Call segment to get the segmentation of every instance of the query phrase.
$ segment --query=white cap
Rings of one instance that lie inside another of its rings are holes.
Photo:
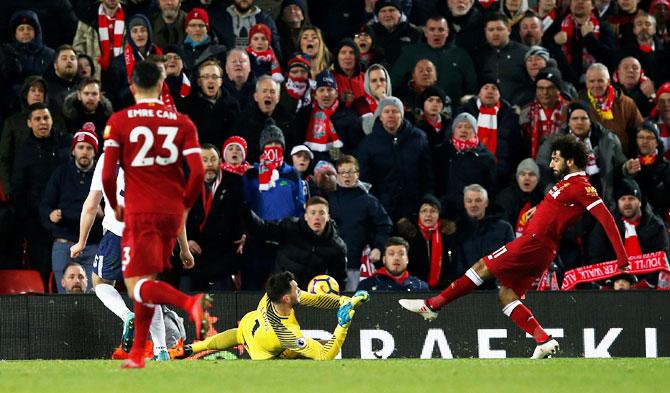
[[[315,159],[314,158],[313,152],[306,146],[301,144],[294,146],[290,153],[291,156],[303,151],[308,153],[310,160],[311,160]]]

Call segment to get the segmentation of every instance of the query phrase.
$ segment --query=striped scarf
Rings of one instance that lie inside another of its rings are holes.
[[[562,47],[563,52],[568,60],[571,65],[573,61],[572,54],[573,35],[576,42],[583,39],[580,28],[576,24],[572,14],[568,14],[563,20],[561,24],[561,31],[567,33],[567,42]],[[585,47],[582,48],[582,66],[585,71],[590,65],[596,62],[594,56],[587,51]],[[593,33],[597,39],[599,39],[600,31],[600,25],[599,21],[595,16],[591,16],[590,20],[593,24],[594,28]]]
[[[531,158],[536,159],[537,153],[542,140],[547,137],[557,132],[564,123],[563,112],[569,102],[560,96],[555,106],[551,111],[549,117],[547,112],[536,99],[530,104],[528,122],[524,124],[523,130],[526,138],[530,142],[531,152]]]
[[[497,114],[500,108],[500,101],[497,102],[495,106],[490,108],[482,106],[481,100],[478,98],[476,103],[479,111],[477,122],[477,134],[480,141],[495,155],[497,150],[497,133],[498,129],[497,122]]]
[[[104,12],[104,8],[101,3],[98,9],[98,30],[101,52],[98,62],[100,64],[103,71],[107,70],[110,64],[112,57],[120,55],[123,49],[123,35],[125,27],[125,14],[120,4],[113,17],[109,18]],[[112,37],[111,43],[110,36]]]
[[[594,108],[600,119],[605,120],[613,120],[614,118],[612,111],[612,106],[616,97],[616,92],[613,86],[609,85],[605,94],[601,97],[594,97],[589,89],[587,89],[587,94],[590,104]]]

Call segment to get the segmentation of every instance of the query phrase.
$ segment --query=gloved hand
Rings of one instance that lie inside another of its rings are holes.
[[[351,303],[353,308],[356,308],[359,304],[364,303],[369,301],[369,294],[368,292],[363,290],[359,290],[354,294],[350,300],[350,304]]]
[[[348,302],[340,307],[337,312],[338,322],[339,326],[347,328],[350,324],[355,312],[351,303],[352,302]]]

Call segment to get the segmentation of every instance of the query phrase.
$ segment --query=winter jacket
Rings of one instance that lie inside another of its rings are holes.
[[[228,48],[245,48],[248,44],[249,39],[248,34],[251,27],[258,23],[262,23],[268,26],[271,31],[271,46],[275,53],[278,59],[282,59],[282,54],[280,46],[279,36],[275,21],[271,16],[264,12],[258,6],[253,6],[249,13],[244,16],[240,16],[237,12],[234,5],[230,5],[224,9],[225,3],[222,2],[220,6],[214,9],[209,12],[211,30],[217,38],[219,43],[224,45]]]
[[[84,202],[88,196],[94,171],[95,163],[93,163],[88,171],[84,171],[78,168],[72,158],[56,168],[46,185],[39,208],[41,219],[51,232],[54,239],[60,238],[75,242],[79,240],[80,224],[80,218]],[[97,225],[93,226],[88,238],[88,244],[97,244],[102,236],[101,220],[96,217]],[[61,209],[62,217],[58,223],[53,223],[48,216],[54,209]]]
[[[509,101],[513,101],[518,90],[523,88],[524,84],[524,78],[526,74],[525,65],[525,55],[528,50],[526,46],[511,40],[507,45],[501,48],[494,48],[488,45],[481,47],[473,57],[479,80],[490,79],[497,80],[499,84],[502,98]]]
[[[486,42],[485,39],[484,29],[485,25],[484,20],[484,16],[477,6],[473,6],[464,16],[455,16],[451,14],[446,2],[439,2],[437,9],[438,13],[446,17],[449,24],[449,28],[453,35],[450,33],[451,40],[459,47],[467,51],[474,62],[474,57],[482,43]]]
[[[200,143],[211,143],[219,149],[221,149],[225,140],[231,135],[230,131],[240,112],[238,104],[234,98],[224,89],[220,89],[220,94],[214,103],[203,95],[199,87],[193,87],[188,97],[185,98],[181,107],[183,113],[187,114],[196,126]]]
[[[512,228],[515,230],[520,213],[528,203],[530,207],[538,205],[542,201],[544,197],[542,185],[538,183],[534,190],[529,193],[523,192],[516,181],[512,181],[514,182],[497,194],[493,208],[494,212],[500,215],[502,219],[511,224]]]
[[[434,163],[436,183],[436,195],[442,198],[446,215],[452,217],[458,209],[463,207],[463,190],[465,186],[475,183],[479,184],[487,190],[490,200],[494,200],[496,179],[496,164],[494,155],[480,143],[476,148],[458,153],[449,140],[434,149]]]
[[[227,75],[223,75],[223,81],[222,88],[226,89],[231,96],[238,102],[241,112],[244,112],[251,107],[256,105],[253,96],[255,92],[255,87],[256,81],[252,72],[250,72],[249,77],[240,90],[237,90],[233,81],[229,79]]]
[[[189,78],[195,82],[198,78],[198,66],[208,59],[215,59],[223,66],[225,66],[227,48],[223,45],[212,43],[210,37],[210,42],[201,44],[195,46],[191,43],[180,44],[184,53],[183,64]]]
[[[521,130],[519,124],[519,117],[506,100],[500,99],[500,107],[497,116],[497,142],[496,151],[491,153],[495,155],[497,162],[497,174],[498,184],[504,185],[509,184],[518,163],[521,159]],[[473,97],[463,108],[463,112],[469,112],[476,120],[479,115],[479,110],[477,107],[477,97]]]
[[[389,66],[393,66],[403,51],[408,45],[418,42],[422,38],[422,33],[417,27],[406,21],[402,22],[392,31],[388,31],[379,21],[371,25],[375,35],[375,45],[383,47],[385,51],[385,57]]]
[[[322,234],[318,235],[311,229],[303,218],[291,217],[275,222],[261,219],[250,211],[249,225],[252,235],[256,234],[263,238],[276,240],[279,244],[276,260],[276,266],[279,271],[289,271],[293,273],[300,288],[306,288],[312,278],[317,275],[327,274],[334,278],[340,285],[344,284],[346,277],[346,245],[339,235],[332,221],[327,224]]]
[[[358,146],[365,136],[362,130],[358,117],[354,111],[346,107],[343,102],[339,102],[338,108],[330,118],[338,135],[338,137],[343,144],[341,150],[347,154],[352,154]],[[301,134],[296,135],[300,143],[306,140],[306,134],[311,116],[313,111],[313,105],[301,109],[296,115],[295,126],[296,132],[301,132]],[[321,159],[330,159],[326,154],[316,154],[324,152],[315,152],[315,162]]]
[[[360,265],[363,249],[369,244],[372,249],[376,248],[382,251],[386,241],[391,233],[393,225],[388,215],[378,199],[369,193],[362,183],[357,186],[347,188],[338,186],[336,190],[327,195],[330,217],[337,225],[339,234],[347,246],[348,269],[357,269]]]
[[[613,192],[615,177],[621,175],[621,168],[625,162],[626,158],[623,153],[619,139],[614,133],[597,123],[592,123],[591,130],[589,136],[591,143],[593,147],[596,160],[596,164],[600,170],[599,174],[590,177],[591,184],[597,189],[607,207],[611,209],[617,206],[613,196]],[[545,140],[538,150],[536,162],[540,168],[542,179],[547,184],[554,183],[553,174],[548,166],[551,159],[551,145],[558,136],[570,134],[567,125],[553,135]]]
[[[357,290],[376,291],[395,291],[418,292],[424,292],[429,290],[427,283],[417,277],[410,275],[400,284],[393,279],[388,273],[383,273],[378,271],[372,276],[360,281]]]
[[[72,93],[76,93],[79,82],[79,77],[75,76],[72,80],[66,80],[56,75],[54,69],[50,68],[45,73],[45,78],[48,84],[50,92],[48,102],[48,106],[61,110],[66,97]]]
[[[93,60],[96,71],[94,75],[97,78],[101,78],[101,68],[98,62],[101,55],[101,49],[99,40],[99,36],[97,24],[97,18],[94,25],[90,25],[80,20],[77,25],[77,30],[72,45],[77,54],[86,54]]]
[[[620,90],[615,88],[616,96],[611,108],[614,119],[610,120],[603,120],[596,112],[592,105],[588,104],[590,115],[592,119],[611,131],[618,137],[624,155],[628,156],[632,147],[636,145],[635,137],[637,132],[637,127],[644,121],[634,101],[630,98],[623,94]],[[585,89],[579,92],[579,99],[586,103],[590,103]]]
[[[160,12],[154,14],[151,18],[152,28],[154,35],[153,40],[156,45],[162,49],[166,48],[169,45],[180,45],[183,41],[186,35],[185,28],[186,30],[186,12],[179,10],[178,15],[175,22],[169,25],[167,25]]]
[[[450,127],[451,123],[449,119],[447,118],[441,113],[440,115],[441,121],[441,126],[438,132],[423,116],[419,118],[417,122],[415,123],[417,128],[421,129],[426,135],[428,139],[430,147],[433,148],[443,143],[448,139],[451,132]]]
[[[25,143],[18,148],[14,160],[12,174],[12,197],[15,202],[19,217],[24,220],[30,218],[35,219],[39,218],[39,207],[43,197],[45,188],[52,174],[60,164],[67,161],[70,154],[70,136],[52,129],[51,134],[48,138],[37,138],[31,133]]]
[[[100,102],[94,113],[88,113],[85,109],[82,103],[77,97],[77,92],[72,92],[66,97],[62,106],[63,110],[62,114],[66,124],[66,129],[70,134],[74,134],[81,129],[84,123],[88,122],[92,122],[95,126],[99,142],[103,140],[105,126],[107,121],[113,112],[112,105],[110,101],[105,96],[101,96]]]
[[[240,208],[244,198],[242,176],[222,170],[222,179],[211,200],[211,205],[208,215],[205,214],[203,194],[198,198],[189,213],[186,224],[188,240],[192,240],[198,243],[202,250],[202,254],[195,257],[197,262],[191,272],[195,274],[206,274],[213,277],[222,278],[239,271],[243,258],[236,253],[237,246],[233,243],[240,239],[245,230],[242,225],[242,218]]]
[[[433,192],[434,182],[432,156],[425,134],[405,120],[394,136],[385,130],[380,120],[376,119],[372,133],[364,138],[359,145],[356,155],[360,165],[360,180],[372,184],[371,193],[377,197],[388,213],[394,223],[400,218],[410,216],[416,208],[421,197],[427,193]]]
[[[260,145],[260,135],[269,118],[273,119],[275,123],[282,131],[285,141],[284,155],[285,159],[290,160],[289,154],[294,145],[301,143],[304,139],[304,135],[296,135],[296,127],[292,116],[281,107],[278,104],[270,117],[260,111],[259,106],[255,103],[240,115],[232,128],[234,135],[242,136],[247,142],[247,161],[253,163],[258,162],[262,151]]]
[[[654,164],[648,165],[642,165],[640,172],[632,176],[628,174],[624,166],[624,176],[632,179],[636,181],[640,187],[643,199],[650,204],[653,210],[657,214],[663,214],[663,210],[670,208],[670,161],[662,158],[659,153]]]
[[[298,174],[292,166],[285,163],[279,169],[279,179],[276,180],[274,187],[266,191],[259,191],[258,170],[258,164],[248,170],[243,177],[245,199],[251,209],[261,218],[265,220],[277,220],[289,217],[301,217],[304,213],[304,206],[305,200],[301,180]]]
[[[432,253],[431,244],[431,239],[426,240],[420,230],[417,223],[418,219],[411,221],[408,219],[401,219],[397,225],[397,233],[406,240],[410,245],[408,254],[409,260],[408,271],[414,276],[423,281],[428,282],[431,266],[431,257]],[[457,263],[461,257],[458,255],[461,251],[454,234],[454,226],[452,221],[445,220],[441,220],[441,225],[440,240],[442,244],[442,262],[438,284],[433,289],[441,289],[445,288],[452,282],[459,277],[457,270],[458,266]]]
[[[454,102],[459,102],[462,96],[475,93],[477,88],[477,77],[474,71],[474,66],[467,52],[452,43],[448,43],[441,48],[431,48],[428,44],[422,42],[406,46],[391,71],[391,77],[396,85],[403,86],[411,79],[411,75],[416,64],[419,60],[428,59],[435,65],[438,78],[438,84]]]
[[[635,227],[640,246],[643,254],[660,251],[670,254],[670,246],[667,232],[661,218],[654,214],[643,205],[640,223]],[[598,263],[617,259],[614,252],[610,241],[601,225],[597,223],[590,235],[590,239],[588,251],[588,263]],[[625,228],[623,219],[617,208],[611,211],[622,239],[625,239]]]
[[[460,244],[462,251],[458,262],[457,275],[459,276],[463,274],[476,262],[511,241],[515,238],[512,227],[509,223],[503,220],[499,216],[487,215],[480,220],[475,220],[463,215],[456,225],[457,229],[455,234],[458,244]]]

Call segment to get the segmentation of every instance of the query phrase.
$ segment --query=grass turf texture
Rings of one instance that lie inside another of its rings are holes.
[[[361,393],[370,392],[493,392],[498,393],[577,392],[581,393],[611,391],[626,392],[668,392],[667,377],[670,366],[670,359],[621,358],[617,359],[557,359],[541,361],[518,359],[485,360],[481,359],[433,360],[340,360],[325,362],[302,360],[281,360],[261,362],[243,360],[148,362],[145,370],[118,370],[120,361],[92,360],[64,361],[0,361],[0,393],[26,392],[137,392],[277,392]]]

